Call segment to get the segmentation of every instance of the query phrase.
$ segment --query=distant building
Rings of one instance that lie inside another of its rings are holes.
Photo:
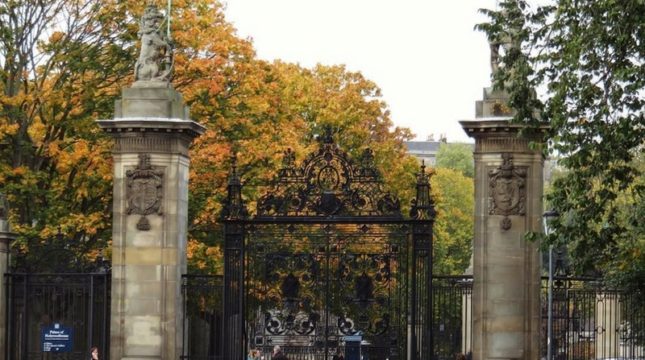
[[[419,159],[424,161],[427,166],[434,166],[436,163],[436,155],[439,149],[441,142],[439,141],[406,141],[405,144],[408,150],[408,154],[412,155]]]
[[[426,141],[408,141],[404,142],[408,150],[408,154],[414,156],[420,160],[420,161],[424,161],[425,165],[429,166],[434,167],[436,163],[436,156],[442,143],[448,143],[445,135],[440,135],[438,141],[434,139],[434,135],[429,135]],[[474,144],[470,144],[474,148]]]

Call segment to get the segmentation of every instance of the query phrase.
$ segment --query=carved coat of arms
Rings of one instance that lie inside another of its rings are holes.
[[[163,171],[152,168],[150,164],[150,156],[147,154],[139,154],[139,165],[133,170],[126,171],[126,182],[127,188],[126,192],[127,204],[126,214],[137,214],[142,216],[137,225],[137,229],[145,231],[150,229],[150,224],[145,215],[155,214],[162,215],[161,205],[163,197]]]
[[[525,183],[526,185],[527,168],[514,166],[511,154],[506,153],[502,154],[503,162],[498,168],[489,171],[489,215],[504,215],[500,225],[503,230],[507,230],[511,228],[512,224],[509,215],[525,215],[526,193]]]

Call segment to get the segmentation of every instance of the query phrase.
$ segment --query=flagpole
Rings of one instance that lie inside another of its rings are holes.
[[[167,7],[167,39],[170,40],[170,31],[171,13],[171,1],[173,0],[168,0]]]

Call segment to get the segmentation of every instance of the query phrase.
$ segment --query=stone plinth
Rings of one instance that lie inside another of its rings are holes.
[[[182,315],[181,277],[186,271],[186,251],[189,165],[188,149],[193,139],[205,130],[202,126],[188,119],[188,110],[184,105],[180,94],[170,87],[134,87],[123,90],[121,100],[116,101],[115,119],[98,121],[99,126],[115,139],[113,152],[114,172],[112,270],[110,356],[112,360],[131,359],[179,359],[182,353]]]
[[[476,118],[482,119],[483,118],[496,117],[494,118],[514,116],[514,112],[508,105],[508,95],[504,91],[498,90],[494,90],[490,88],[484,88],[483,93],[483,100],[476,101]]]
[[[465,131],[476,140],[474,155],[475,165],[475,225],[473,267],[474,285],[472,298],[473,302],[473,360],[502,359],[517,359],[534,360],[540,358],[540,313],[541,259],[538,244],[523,240],[527,231],[542,232],[543,157],[541,152],[529,148],[530,139],[518,137],[519,126],[511,124],[509,116],[495,115],[495,107],[498,99],[486,98],[490,94],[485,92],[485,100],[478,104],[478,120],[460,122]],[[501,104],[498,109],[505,109]]]

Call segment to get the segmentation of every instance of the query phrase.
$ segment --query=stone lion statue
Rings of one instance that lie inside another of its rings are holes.
[[[154,4],[148,4],[140,22],[140,29],[138,33],[141,43],[141,51],[135,66],[135,81],[170,81],[173,65],[172,45],[161,29],[164,22],[164,15],[160,13]]]

